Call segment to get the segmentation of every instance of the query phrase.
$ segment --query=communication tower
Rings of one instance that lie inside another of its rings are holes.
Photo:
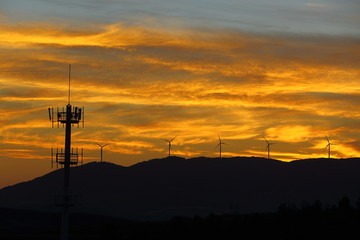
[[[64,148],[56,148],[56,153],[52,147],[51,151],[52,155],[51,160],[52,167],[55,162],[58,167],[60,165],[63,169],[64,181],[63,190],[62,194],[56,196],[56,205],[63,208],[61,226],[61,240],[68,240],[69,224],[69,208],[75,205],[75,200],[74,196],[70,194],[70,167],[79,164],[79,158],[82,163],[83,155],[83,149],[73,148],[71,146],[71,130],[73,126],[79,127],[79,125],[84,126],[84,108],[75,107],[70,104],[70,92],[71,70],[71,65],[69,65],[69,78],[68,99],[68,103],[65,108],[56,108],[56,112],[53,107],[48,109],[49,117],[53,128],[55,122],[59,128],[61,124],[65,129],[65,144]]]

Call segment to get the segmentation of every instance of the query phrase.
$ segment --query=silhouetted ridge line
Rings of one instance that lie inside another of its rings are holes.
[[[143,219],[161,219],[171,217],[175,215],[192,216],[196,214],[204,216],[210,214],[269,212],[276,211],[280,204],[300,204],[304,201],[311,202],[319,200],[325,204],[332,205],[342,197],[347,195],[353,202],[359,198],[360,168],[360,159],[308,159],[290,162],[284,162],[272,159],[252,157],[212,158],[201,157],[188,159],[172,156],[165,158],[149,160],[127,167],[105,162],[94,162],[72,168],[73,173],[72,180],[75,190],[81,196],[80,203],[74,210],[84,212],[109,215],[126,218]],[[51,211],[55,210],[50,201],[61,183],[61,169],[35,179],[4,188],[0,190],[0,207],[8,207]]]

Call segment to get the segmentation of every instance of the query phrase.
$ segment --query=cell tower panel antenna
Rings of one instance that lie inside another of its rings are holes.
[[[70,111],[70,117],[69,122],[70,120],[71,125],[78,125],[79,127],[80,123],[84,128],[84,111],[82,106],[82,108],[76,107],[72,107]],[[52,122],[58,122],[58,128],[61,123],[64,128],[68,120],[67,116],[68,112],[68,111],[63,108],[60,110],[58,107],[57,110],[57,114],[56,112],[57,118],[56,120],[52,120]],[[50,119],[54,119],[53,117]],[[67,105],[70,106],[72,105]]]
[[[54,111],[53,107],[49,108],[48,107],[48,111],[49,119],[52,124],[52,129],[54,126],[54,121],[55,123],[54,115]]]
[[[84,127],[85,119],[85,114],[84,116],[85,110],[84,105],[82,108],[82,127]]]

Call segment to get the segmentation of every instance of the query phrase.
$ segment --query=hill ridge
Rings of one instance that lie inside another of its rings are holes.
[[[306,201],[320,200],[326,204],[331,204],[344,196],[356,201],[360,194],[359,186],[360,180],[360,159],[356,158],[346,159],[308,159],[286,162],[273,159],[250,157],[214,158],[199,157],[187,159],[179,157],[168,157],[145,161],[127,167],[107,162],[92,162],[71,169],[71,184],[73,193],[79,195],[81,205],[73,207],[73,211],[78,211],[129,218],[163,218],[178,215],[186,215],[216,213],[227,213],[235,211],[242,213],[267,212],[276,211],[278,206],[283,203],[299,203]],[[62,170],[58,169],[35,179],[0,189],[0,207],[20,208],[37,210],[58,211],[53,202],[54,195],[62,193]]]

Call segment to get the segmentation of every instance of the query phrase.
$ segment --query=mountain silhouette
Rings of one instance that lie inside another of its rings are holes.
[[[77,205],[70,210],[74,212],[81,212],[114,216],[123,218],[138,219],[163,219],[178,215],[189,216],[210,214],[272,212],[276,211],[281,204],[301,204],[305,201],[310,202],[318,200],[324,204],[330,206],[337,203],[343,196],[347,196],[351,201],[356,201],[360,196],[360,158],[346,159],[310,159],[285,162],[269,159],[253,157],[216,158],[205,158],[205,157],[186,159],[178,157],[168,157],[161,159],[154,159],[126,167],[106,162],[93,162],[71,169],[71,184],[72,192],[76,194]],[[62,168],[30,181],[6,187],[0,190],[0,207],[49,211],[61,211],[55,205],[56,194],[61,194],[63,181]]]

